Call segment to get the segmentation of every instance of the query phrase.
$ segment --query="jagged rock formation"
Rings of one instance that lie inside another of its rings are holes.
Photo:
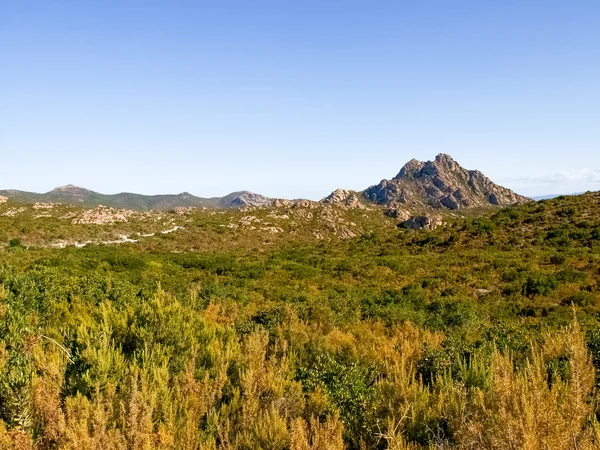
[[[361,202],[359,198],[359,194],[354,191],[341,189],[337,189],[328,196],[321,200],[322,203],[335,205],[344,207],[353,208],[364,209],[365,207]]]
[[[392,180],[383,180],[378,184],[363,191],[363,195],[368,199],[373,202],[395,208],[401,205],[412,208],[457,209],[479,207],[494,205],[509,205],[526,203],[531,200],[494,183],[479,171],[475,170],[466,170],[448,155],[444,154],[439,154],[434,161],[422,162],[414,159],[408,162]]]

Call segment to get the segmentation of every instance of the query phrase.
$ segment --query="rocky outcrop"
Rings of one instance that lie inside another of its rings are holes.
[[[124,210],[120,210],[100,206],[95,209],[82,211],[82,214],[72,219],[72,224],[92,224],[101,225],[119,223],[128,221],[128,216],[132,214],[132,211]]]
[[[437,216],[431,216],[422,215],[418,216],[412,216],[407,220],[398,225],[403,227],[407,229],[425,229],[432,230],[437,228],[443,224],[443,222],[441,218]]]
[[[257,207],[268,206],[272,205],[273,201],[272,199],[259,194],[257,194],[247,191],[243,191],[234,193],[222,198],[220,202],[219,201],[219,206],[226,207],[244,207],[253,206]]]
[[[503,206],[526,203],[531,200],[519,195],[507,188],[495,184],[478,170],[466,170],[448,155],[440,153],[433,161],[422,162],[414,159],[408,162],[392,180],[383,180],[378,184],[367,189],[362,194],[371,201],[394,209],[401,205],[407,208],[428,208],[454,210],[465,208],[481,207],[495,205]]]
[[[8,201],[8,198],[4,196],[0,196],[0,204],[5,203]]]
[[[21,207],[19,208],[10,208],[5,211],[1,214],[0,215],[6,217],[14,217],[26,211],[26,207]]]
[[[55,204],[51,203],[43,203],[37,202],[39,203],[35,203],[32,207],[32,209],[37,210],[49,210],[54,208]]]
[[[335,205],[348,208],[352,208],[363,209],[365,208],[364,204],[360,201],[358,193],[354,191],[341,189],[337,189],[328,196],[321,200],[321,203]]]
[[[389,217],[393,218],[398,219],[401,221],[405,221],[409,219],[411,214],[407,211],[403,209],[397,208],[389,208],[385,210],[384,214]]]
[[[279,208],[303,208],[314,209],[320,206],[319,202],[303,199],[288,200],[286,199],[277,199],[272,202],[272,206]]]

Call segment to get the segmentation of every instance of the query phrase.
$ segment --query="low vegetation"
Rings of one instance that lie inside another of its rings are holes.
[[[0,405],[0,449],[263,449],[267,450],[410,449],[600,449],[600,326],[600,194],[590,193],[490,211],[470,217],[448,216],[445,225],[435,230],[408,231],[398,227],[378,209],[355,210],[332,207],[265,208],[247,211],[182,211],[147,215],[101,225],[60,219],[69,213],[81,214],[79,209],[57,205],[44,217],[30,207],[13,214],[21,205],[0,204]],[[98,245],[121,235],[134,236],[137,242]],[[91,241],[80,249],[71,243]],[[53,247],[58,240],[70,245]]]

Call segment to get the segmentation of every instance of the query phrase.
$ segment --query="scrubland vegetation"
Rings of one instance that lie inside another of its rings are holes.
[[[78,234],[81,240],[105,231],[97,225],[70,225],[53,218],[1,217],[0,312],[0,449],[238,449],[242,450],[437,449],[600,449],[600,327],[600,195],[591,193],[491,211],[479,216],[452,219],[435,231],[409,231],[396,228],[380,211],[341,211],[362,233],[344,240],[321,231],[325,239],[317,239],[307,223],[290,224],[275,235],[225,227],[237,213],[189,215],[182,233],[159,234],[136,243],[59,248],[41,246],[49,238]],[[132,220],[124,226],[130,231],[146,231],[143,225]],[[259,209],[251,214],[262,217],[273,212]],[[316,216],[309,226],[319,226]]]

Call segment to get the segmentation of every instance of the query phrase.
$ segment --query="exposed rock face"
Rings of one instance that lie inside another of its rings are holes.
[[[8,201],[8,198],[4,196],[0,196],[0,204],[5,203]]]
[[[477,170],[466,170],[448,155],[439,154],[434,161],[422,162],[414,159],[408,162],[392,180],[383,180],[378,184],[363,191],[363,195],[368,199],[376,203],[396,208],[401,205],[408,207],[420,207],[455,210],[457,209],[495,205],[509,205],[526,203],[531,200],[494,183]]]
[[[358,193],[354,191],[341,189],[337,189],[328,196],[321,200],[322,203],[336,205],[344,207],[353,208],[364,209],[365,207],[361,202],[359,198]]]
[[[47,210],[55,208],[53,203],[43,203],[37,202],[39,203],[36,203],[31,207],[35,210]]]
[[[10,208],[5,211],[5,212],[1,214],[1,216],[8,217],[14,217],[24,212],[26,209],[25,207],[21,207],[19,208]]]
[[[292,201],[291,200],[283,199],[275,199],[272,204],[274,207],[279,208],[289,207],[292,205]]]
[[[402,221],[407,221],[410,217],[410,213],[405,210],[397,208],[388,208],[384,213],[386,216],[398,219]]]
[[[81,216],[77,217],[72,220],[72,224],[95,224],[99,225],[110,224],[128,221],[127,216],[131,214],[131,211],[123,210],[117,210],[113,208],[100,207],[93,210],[87,210],[82,213]]]
[[[314,209],[319,207],[319,202],[303,199],[288,200],[286,199],[277,199],[271,202],[273,207],[280,208],[305,208]]]
[[[398,225],[408,229],[427,229],[432,230],[442,225],[443,223],[441,218],[437,216],[426,216],[414,216],[410,218],[404,222]]]
[[[270,206],[273,202],[273,200],[269,198],[262,195],[253,193],[248,191],[242,191],[242,192],[231,194],[223,198],[220,206],[227,207],[265,206]]]
[[[423,168],[426,164],[413,158],[402,168],[397,176],[397,178],[413,179]]]
[[[318,217],[324,225],[326,229],[340,238],[345,239],[351,238],[356,236],[356,233],[349,227],[355,227],[356,223],[349,222],[341,217],[339,211],[327,206],[325,206],[319,213]]]

